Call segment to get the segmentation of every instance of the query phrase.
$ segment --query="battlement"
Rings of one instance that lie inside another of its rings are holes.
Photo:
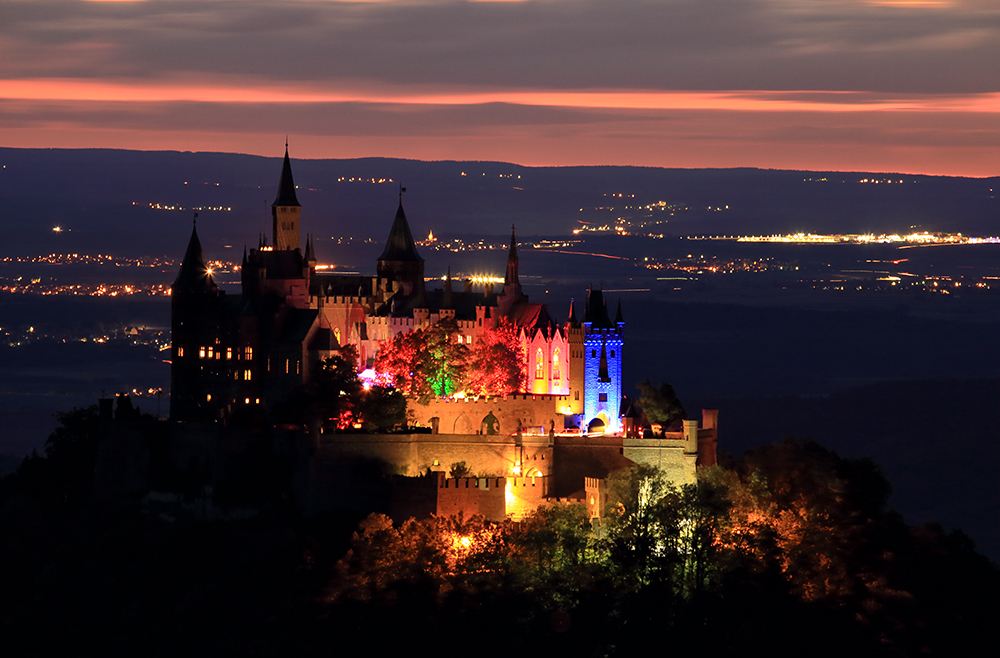
[[[504,489],[507,485],[507,478],[503,477],[494,477],[478,478],[474,477],[454,478],[450,478],[444,477],[444,472],[439,472],[438,484],[438,488],[445,489],[465,489],[476,488],[485,490],[492,489]]]

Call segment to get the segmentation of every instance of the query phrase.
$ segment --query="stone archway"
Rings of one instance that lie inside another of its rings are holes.
[[[606,424],[602,418],[599,416],[593,419],[588,423],[587,428],[587,433],[599,433],[603,434],[606,429]]]
[[[474,434],[473,424],[470,418],[463,412],[455,421],[453,430],[455,434]]]

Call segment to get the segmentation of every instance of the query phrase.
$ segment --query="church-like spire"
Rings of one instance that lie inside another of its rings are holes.
[[[295,191],[295,186],[293,181],[288,150],[287,139],[283,164],[278,189],[278,193],[272,207],[286,206],[300,207]]]
[[[577,321],[575,309],[575,298],[571,298],[571,302],[569,311],[569,315],[567,321],[572,326],[577,326]]]
[[[305,253],[305,259],[308,263],[313,264],[315,263],[316,259],[314,251],[312,236],[307,234],[306,248]]]
[[[616,318],[615,319],[616,324],[623,324],[624,322],[622,311],[620,298],[619,298],[617,306]]]
[[[450,265],[447,270],[446,278],[444,284],[442,308],[445,309],[452,309],[454,306],[452,281],[451,276]]]
[[[518,258],[516,246],[515,231],[514,225],[512,225],[512,231],[509,249],[507,267],[505,277],[505,286],[512,285],[519,286],[518,269]]]
[[[610,382],[610,380],[608,365],[608,360],[606,346],[606,337],[602,342],[601,348],[598,377],[598,381],[603,382]]]
[[[383,252],[379,259],[381,261],[423,261],[416,250],[415,244],[400,198],[398,209]]]
[[[216,292],[218,288],[213,279],[205,258],[195,225],[192,230],[188,246],[177,277],[172,285],[172,294],[199,292]]]

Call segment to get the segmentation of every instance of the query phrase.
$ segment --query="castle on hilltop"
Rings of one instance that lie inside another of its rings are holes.
[[[696,465],[715,463],[716,411],[706,410],[703,422],[685,420],[683,428],[654,438],[641,432],[633,406],[622,396],[622,358],[625,322],[619,301],[613,320],[601,289],[590,289],[581,318],[572,300],[565,320],[555,320],[545,304],[531,301],[521,287],[516,237],[512,231],[502,291],[464,281],[458,291],[449,274],[440,289],[430,290],[401,200],[373,276],[343,275],[318,268],[313,239],[307,235],[303,252],[300,237],[301,212],[286,146],[276,198],[272,206],[272,235],[242,255],[241,294],[225,294],[214,281],[194,227],[172,291],[171,420],[175,422],[176,450],[191,452],[173,460],[208,464],[194,435],[218,435],[236,418],[254,418],[258,426],[311,433],[310,464],[301,486],[311,501],[335,498],[327,489],[330,482],[343,479],[343,464],[353,459],[380,460],[404,475],[393,492],[393,506],[400,514],[490,510],[488,516],[522,515],[544,501],[587,501],[593,516],[600,516],[603,479],[611,472],[639,462],[661,466],[678,483],[693,482]],[[358,372],[371,372],[380,350],[396,336],[431,327],[447,327],[448,341],[475,347],[500,324],[514,329],[521,352],[521,390],[497,396],[440,396],[427,400],[408,399],[409,416],[424,432],[385,435],[337,434],[333,440],[302,418],[278,420],[277,410],[300,394],[326,360],[352,345]],[[461,462],[483,477],[458,481],[443,476],[450,465]],[[438,473],[431,479],[415,477],[428,472]]]
[[[440,289],[428,291],[423,266],[401,200],[373,277],[318,271],[313,239],[307,236],[304,253],[300,247],[301,210],[286,149],[276,198],[272,206],[272,238],[243,253],[241,295],[227,295],[215,285],[194,227],[172,294],[172,419],[182,421],[222,420],[251,406],[267,413],[302,386],[325,359],[351,344],[359,356],[359,372],[371,368],[382,344],[396,335],[450,320],[451,340],[470,346],[477,345],[488,331],[504,321],[516,329],[527,371],[521,394],[531,396],[536,403],[530,416],[516,419],[500,407],[493,410],[501,433],[513,433],[520,420],[522,427],[563,430],[568,425],[613,433],[621,430],[623,319],[620,303],[612,321],[601,289],[590,290],[581,320],[572,301],[565,321],[554,320],[546,305],[531,301],[521,288],[516,238],[512,230],[503,288],[495,293],[490,283],[475,291],[470,280],[457,291],[448,275]],[[444,433],[476,433],[483,419],[452,412],[437,401],[423,408],[410,404],[417,423]]]

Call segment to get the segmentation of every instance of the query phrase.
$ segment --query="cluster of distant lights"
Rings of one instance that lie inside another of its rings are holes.
[[[854,181],[840,180],[841,183],[854,182],[860,184],[902,184],[906,182],[902,179],[880,178],[864,178]],[[826,177],[820,178],[802,178],[803,182],[830,182],[830,179]],[[910,183],[917,183],[917,180],[911,180]]]
[[[513,179],[520,180],[522,176],[511,173],[499,173],[496,177],[500,179]],[[461,177],[467,177],[469,174],[463,170],[460,174]],[[481,175],[483,177],[487,177],[487,175],[484,171]],[[492,173],[489,177],[493,177]]]
[[[796,243],[821,243],[832,244],[841,243],[864,244],[891,244],[895,243],[914,244],[989,244],[1000,243],[1000,237],[968,237],[961,234],[934,234],[923,232],[905,235],[893,234],[873,234],[823,235],[808,233],[801,233],[781,235],[757,236],[722,236],[712,237],[706,236],[701,239],[725,239],[746,242]]]
[[[172,267],[176,265],[176,261],[169,259],[164,259],[152,257],[132,258],[118,257],[106,254],[85,254],[73,253],[55,254],[29,256],[3,257],[0,262],[5,263],[55,265],[112,265],[116,267],[146,267],[150,268],[165,267]]]
[[[359,177],[351,176],[349,177],[343,176],[336,179],[336,182],[340,183],[345,182],[351,183],[353,182],[375,184],[394,183],[393,179],[389,178]]]
[[[182,206],[174,204],[160,203],[150,202],[143,204],[136,202],[132,202],[132,206],[147,206],[151,209],[169,211],[204,211],[229,212],[233,209],[228,206],[198,206],[186,208]]]
[[[168,296],[172,293],[168,284],[84,284],[64,285],[53,283],[43,283],[40,278],[25,280],[21,277],[9,283],[0,283],[0,292],[12,294],[57,295],[103,297],[134,296]]]

